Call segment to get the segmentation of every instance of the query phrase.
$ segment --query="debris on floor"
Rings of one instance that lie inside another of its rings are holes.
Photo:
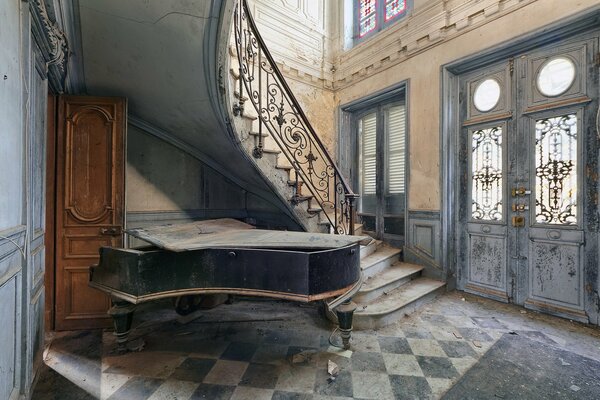
[[[340,370],[338,365],[330,360],[328,360],[328,365],[327,370],[329,375],[335,377],[339,374]]]

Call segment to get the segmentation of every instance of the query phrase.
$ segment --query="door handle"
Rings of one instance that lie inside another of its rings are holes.
[[[515,212],[522,212],[528,210],[529,210],[529,206],[525,204],[519,204],[516,203],[512,204],[512,211]]]
[[[122,232],[120,227],[111,227],[109,228],[101,228],[100,230],[100,234],[110,236],[116,236],[121,235]]]
[[[527,190],[523,187],[518,187],[520,188],[512,188],[511,192],[512,196],[513,197],[529,195],[531,194],[531,190]]]
[[[525,225],[525,217],[521,216],[513,216],[512,219],[512,226],[515,227],[524,227]]]

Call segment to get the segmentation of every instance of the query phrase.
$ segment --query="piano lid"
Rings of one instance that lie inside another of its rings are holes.
[[[176,252],[209,248],[259,248],[282,249],[330,249],[344,247],[356,243],[363,245],[369,244],[373,239],[367,236],[357,236],[270,230],[259,230],[248,224],[232,219],[216,219],[178,224],[126,229],[127,233],[161,248]]]

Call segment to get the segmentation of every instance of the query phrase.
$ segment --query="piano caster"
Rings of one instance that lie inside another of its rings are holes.
[[[353,314],[357,307],[356,303],[355,303],[350,300],[347,300],[335,309],[337,315],[340,334],[343,344],[344,349],[349,349],[352,330]]]
[[[130,332],[132,323],[132,319],[135,308],[135,305],[125,301],[117,300],[113,300],[113,305],[108,313],[113,319],[113,321],[118,348],[118,353],[124,353],[128,351],[126,343],[127,345],[128,336]]]

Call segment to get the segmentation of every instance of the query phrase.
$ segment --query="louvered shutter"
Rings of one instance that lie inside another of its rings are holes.
[[[366,116],[361,119],[359,124],[360,128],[361,142],[361,184],[362,194],[367,195],[376,193],[376,135],[377,122],[376,114],[374,113]]]
[[[387,191],[388,194],[397,194],[405,192],[405,142],[406,120],[406,113],[404,104],[399,106],[392,107],[388,110],[387,117],[387,138],[388,142],[387,173],[388,186]]]

